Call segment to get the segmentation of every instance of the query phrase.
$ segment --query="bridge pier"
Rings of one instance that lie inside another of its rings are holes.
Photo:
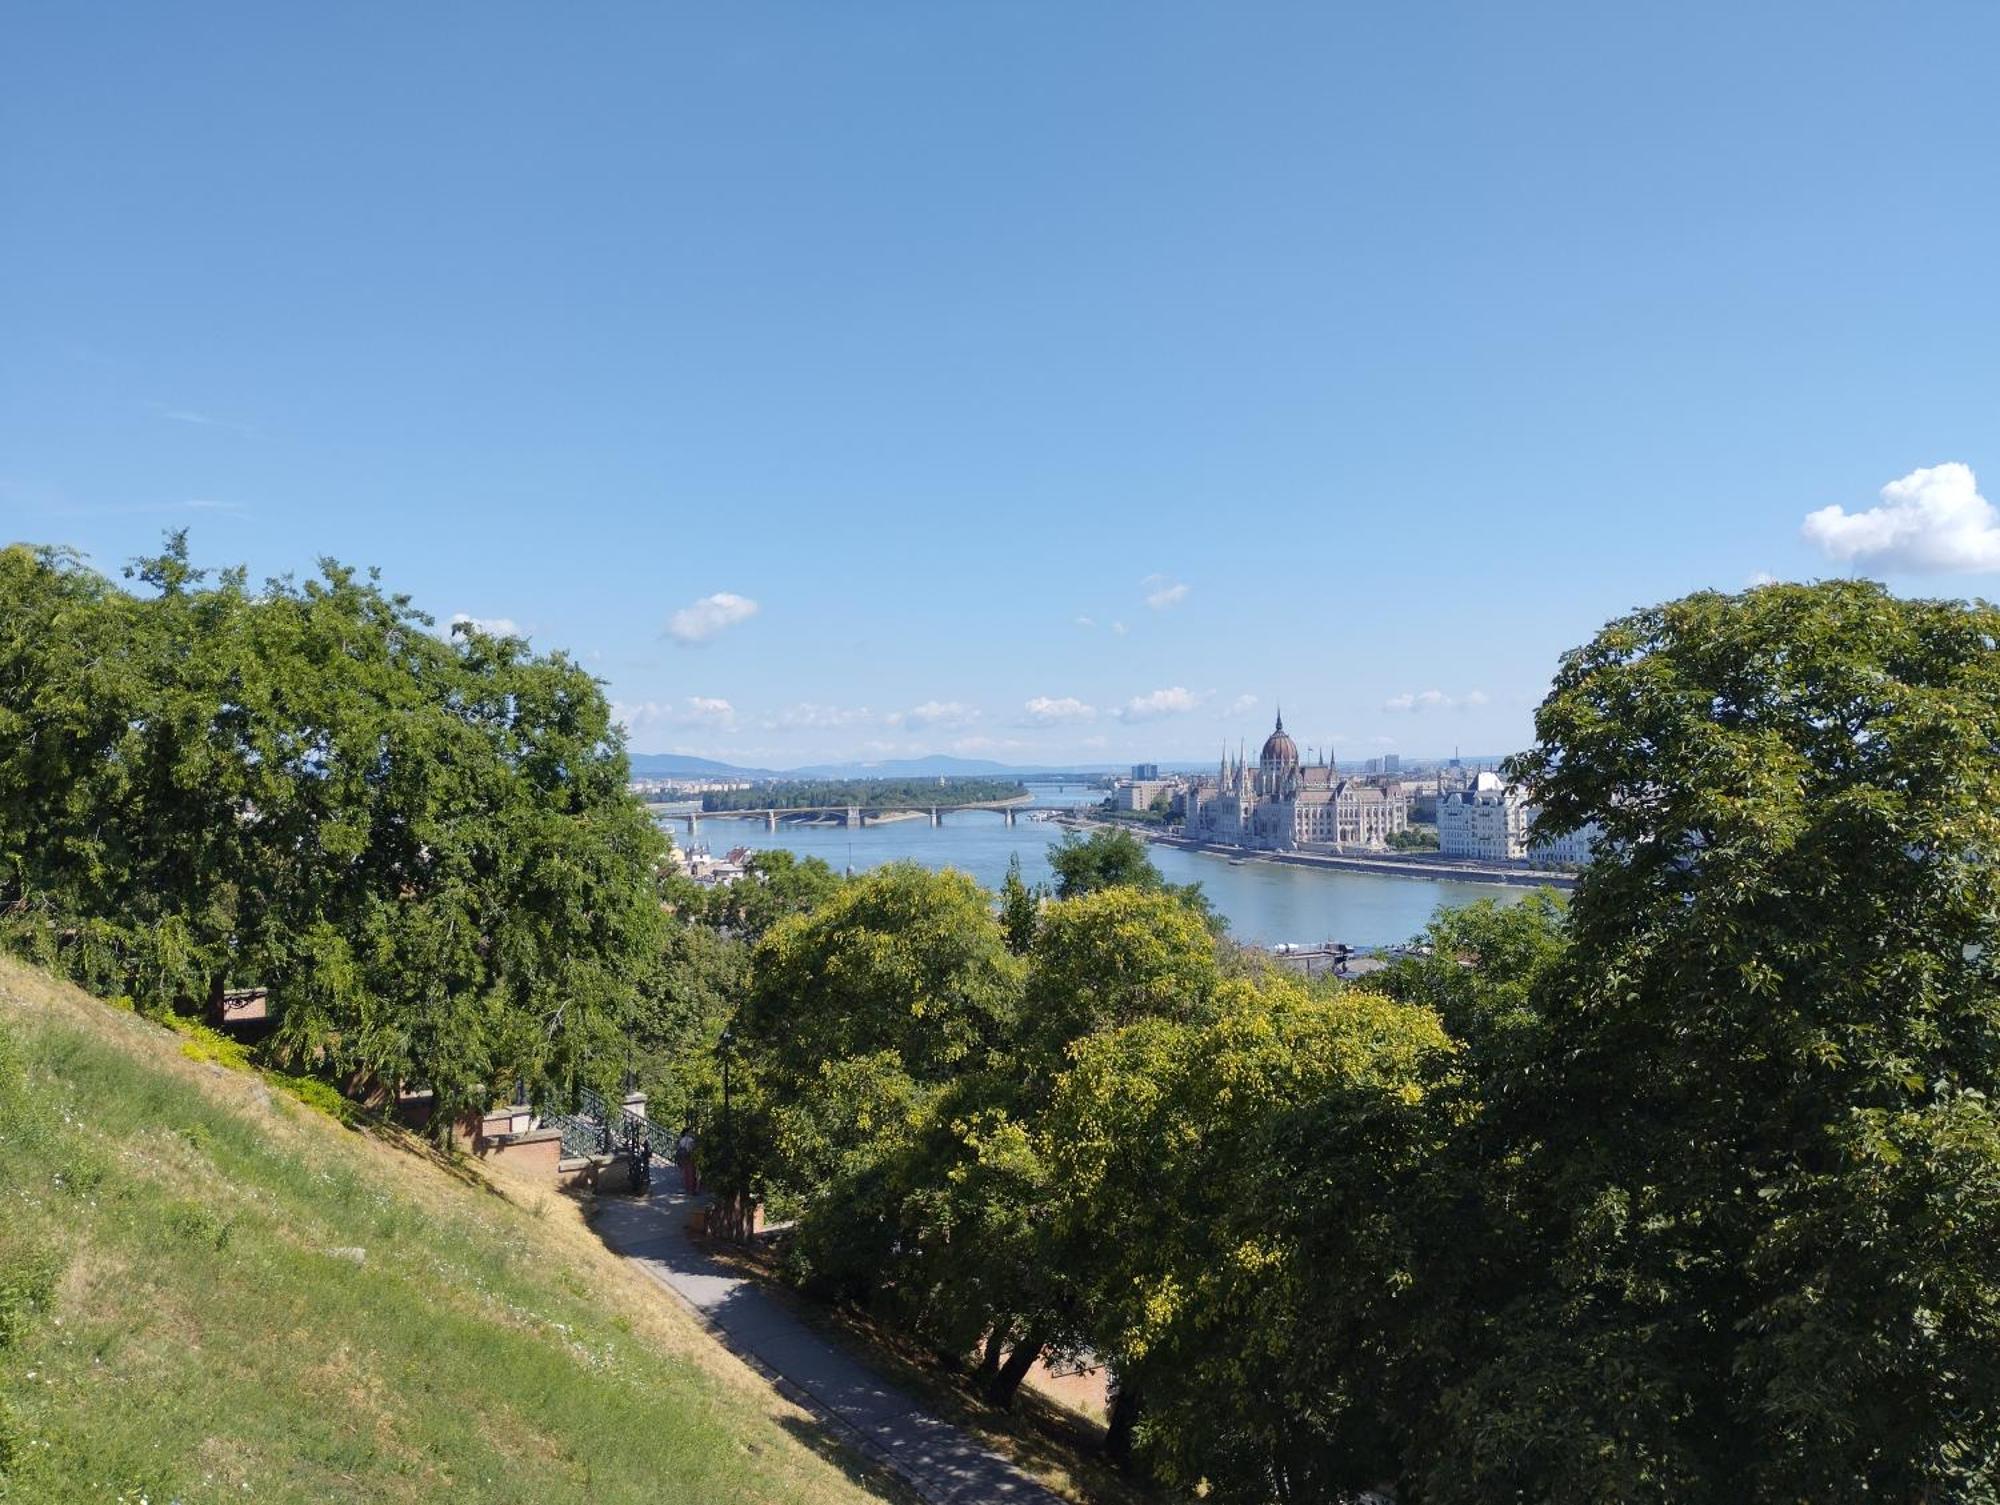
[[[934,828],[941,826],[941,811],[936,807],[932,807],[929,812],[930,818],[930,822]]]
[[[693,813],[689,813],[686,817],[686,825],[690,837],[696,833],[698,826],[698,816]]]
[[[1016,811],[1014,807],[1008,805],[1004,812],[1006,826],[1010,828],[1016,826]]]
[[[766,812],[766,821],[767,831],[772,832],[776,832],[778,825],[777,811],[771,810]]]
[[[849,805],[846,811],[844,824],[850,828],[863,826],[863,820],[859,807]]]

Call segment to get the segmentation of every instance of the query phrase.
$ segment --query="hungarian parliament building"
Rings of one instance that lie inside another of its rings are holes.
[[[1399,790],[1340,776],[1331,761],[1302,764],[1297,746],[1284,729],[1281,711],[1253,770],[1240,755],[1232,761],[1225,753],[1215,780],[1201,779],[1186,793],[1185,835],[1207,841],[1273,851],[1336,851],[1348,848],[1382,850],[1391,835],[1408,829],[1409,799]]]

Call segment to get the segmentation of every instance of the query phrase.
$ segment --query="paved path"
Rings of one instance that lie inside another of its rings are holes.
[[[814,1413],[850,1446],[894,1470],[932,1505],[968,1505],[989,1501],[1023,1505],[1063,1505],[1058,1497],[954,1426],[922,1412],[915,1401],[803,1323],[762,1288],[707,1256],[685,1232],[695,1201],[661,1187],[644,1199],[604,1198],[592,1223],[605,1242],[688,1303],[725,1345],[751,1363],[790,1398]]]

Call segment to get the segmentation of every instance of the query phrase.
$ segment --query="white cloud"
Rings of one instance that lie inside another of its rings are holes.
[[[973,735],[956,739],[949,745],[952,753],[963,756],[1014,750],[1025,745],[1021,740],[1010,738],[998,738],[982,735]]]
[[[249,436],[257,436],[257,430],[250,425],[190,409],[155,402],[148,404],[154,411],[167,420],[192,426],[218,429]]]
[[[1078,614],[1073,618],[1075,625],[1082,628],[1091,629],[1097,625],[1095,618],[1087,614]]]
[[[1093,719],[1096,713],[1093,707],[1073,697],[1036,696],[1025,703],[1024,710],[1029,721],[1038,726]]]
[[[1802,536],[1832,558],[1873,563],[1885,569],[1918,572],[1967,572],[2000,570],[2000,514],[1979,492],[1973,470],[1960,462],[1918,469],[1880,489],[1881,505],[1850,514],[1836,504],[1811,512],[1803,521]]]
[[[1385,711],[1419,713],[1428,711],[1462,709],[1483,706],[1489,703],[1491,697],[1482,690],[1475,689],[1456,697],[1434,688],[1418,692],[1405,692],[1391,697],[1382,704]]]
[[[526,636],[524,632],[513,619],[503,617],[481,618],[459,611],[450,617],[450,626],[454,628],[460,625],[465,625],[480,632],[496,637]]]
[[[1146,577],[1141,583],[1147,605],[1154,610],[1164,610],[1182,603],[1190,593],[1190,587],[1165,575],[1156,573]]]
[[[933,699],[906,711],[891,713],[885,719],[890,726],[954,727],[962,726],[978,719],[980,712],[974,707],[957,701],[943,702]]]
[[[697,727],[715,731],[734,731],[736,727],[736,712],[730,701],[717,697],[690,696],[679,702],[614,702],[611,707],[613,719],[624,724],[631,734],[662,727]]]
[[[694,696],[687,699],[687,719],[691,721],[733,728],[735,719],[735,711],[731,702],[723,698]]]
[[[666,629],[668,635],[683,644],[697,644],[707,641],[725,629],[755,615],[760,608],[756,601],[728,592],[717,592],[676,611],[669,620]]]
[[[1180,686],[1174,686],[1134,697],[1112,713],[1125,721],[1143,721],[1193,711],[1207,698],[1205,694],[1198,694]]]
[[[1235,717],[1240,716],[1255,708],[1259,703],[1259,696],[1247,693],[1238,695],[1229,705],[1224,713],[1225,717]]]
[[[1129,630],[1123,621],[1113,621],[1111,625],[1111,630],[1114,635],[1121,637],[1125,636]]]
[[[226,512],[243,512],[249,510],[244,503],[205,498],[195,498],[187,501],[186,506],[191,509],[198,510]]]
[[[841,728],[871,721],[874,713],[867,707],[842,707],[807,702],[795,704],[775,716],[766,718],[762,725],[769,730],[821,730]]]
[[[1751,574],[1746,581],[1747,588],[1755,588],[1778,583],[1778,577],[1767,571],[1759,570]]]

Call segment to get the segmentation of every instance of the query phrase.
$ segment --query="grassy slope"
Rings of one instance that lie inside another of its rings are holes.
[[[0,958],[0,1500],[573,1501],[855,1501],[882,1497],[849,1476],[816,1429],[705,1337],[663,1294],[592,1240],[567,1198],[501,1186],[375,1134],[348,1130],[247,1075],[188,1060],[168,1032]]]

